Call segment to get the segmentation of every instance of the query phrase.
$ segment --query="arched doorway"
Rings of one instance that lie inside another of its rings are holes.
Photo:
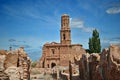
[[[51,68],[55,67],[57,65],[55,63],[51,63]]]

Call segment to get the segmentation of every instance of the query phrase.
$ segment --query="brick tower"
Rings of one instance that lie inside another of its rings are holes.
[[[43,53],[42,51],[42,56],[38,65],[39,65],[40,68],[46,68],[51,69],[55,67],[56,66],[60,66],[65,68],[66,69],[67,69],[69,65],[69,61],[73,61],[72,62],[76,59],[76,60],[81,58],[82,54],[86,53],[87,52],[83,49],[81,44],[72,44],[71,41],[71,36],[70,21],[69,16],[66,14],[65,14],[61,16],[61,23],[60,38],[60,43],[54,42],[49,43],[45,43],[42,49]]]
[[[62,15],[61,20],[61,25],[60,36],[61,38],[60,37],[61,41],[61,44],[71,44],[71,34],[70,25],[69,16],[67,14],[63,14],[65,15]]]

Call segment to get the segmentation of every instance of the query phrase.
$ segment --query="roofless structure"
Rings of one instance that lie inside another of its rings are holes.
[[[44,44],[43,48],[42,49],[42,56],[39,62],[39,67],[42,68],[53,68],[55,66],[61,66],[65,67],[69,65],[69,61],[74,61],[74,58],[78,59],[80,58],[82,54],[86,53],[84,49],[83,49],[81,44],[71,44],[71,33],[70,24],[70,20],[69,15],[65,14],[61,16],[61,23],[60,38],[60,43],[52,42],[53,43],[48,43]]]

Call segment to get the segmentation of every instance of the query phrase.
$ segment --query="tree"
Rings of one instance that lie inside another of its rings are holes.
[[[101,45],[99,36],[99,32],[95,29],[96,30],[93,30],[92,38],[89,38],[89,44],[88,42],[89,46],[89,49],[90,53],[100,53],[101,51]]]
[[[37,61],[33,61],[31,64],[31,67],[34,68],[36,67],[37,63]]]

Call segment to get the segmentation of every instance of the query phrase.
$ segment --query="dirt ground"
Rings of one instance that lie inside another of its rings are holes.
[[[57,80],[53,78],[52,75],[48,74],[44,74],[44,72],[42,70],[35,68],[31,70],[30,80]]]

